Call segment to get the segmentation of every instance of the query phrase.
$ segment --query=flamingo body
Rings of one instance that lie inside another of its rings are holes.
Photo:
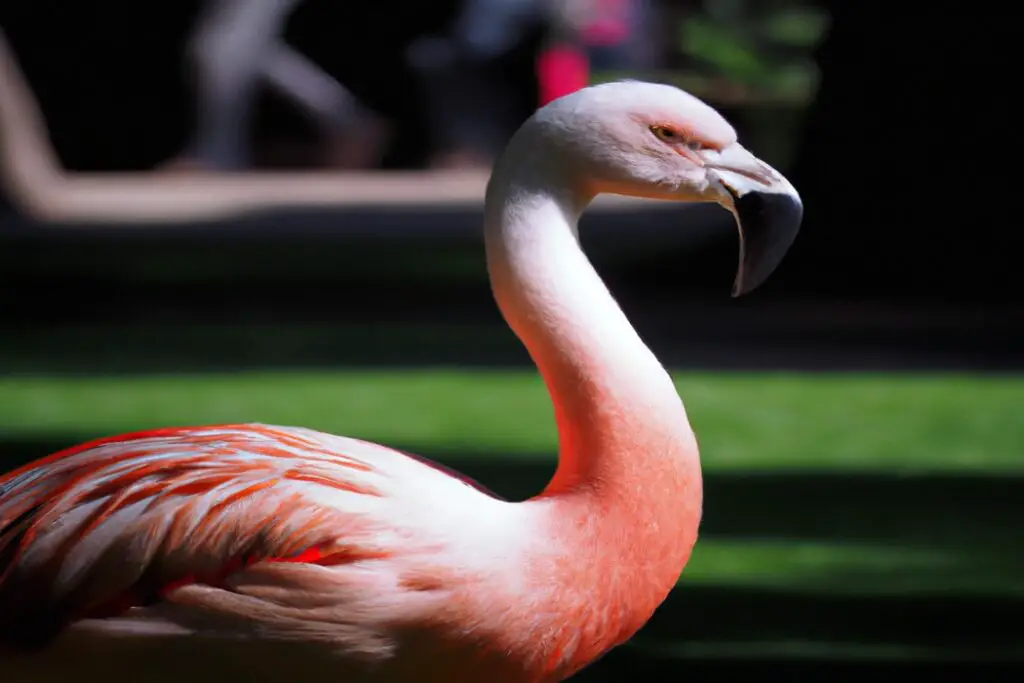
[[[429,461],[365,441],[299,428],[247,424],[152,430],[89,442],[30,464],[0,479],[0,637],[6,649],[0,668],[16,666],[16,681],[32,680],[60,662],[50,681],[60,672],[110,674],[111,661],[81,657],[116,634],[118,644],[111,655],[121,668],[134,658],[172,680],[224,680],[224,676],[291,676],[314,662],[365,680],[558,680],[597,655],[591,642],[580,648],[579,629],[587,624],[565,619],[563,608],[584,620],[597,583],[587,586],[575,572],[565,575],[566,586],[548,580],[533,584],[523,565],[565,566],[567,558],[554,544],[547,552],[528,553],[533,525],[543,522],[537,511],[500,500],[475,483]],[[629,636],[647,616],[621,613],[592,626],[618,640]],[[225,656],[241,643],[256,640],[278,653],[269,659]],[[523,620],[523,606],[531,600],[537,609]],[[599,651],[617,644],[600,639]]]
[[[546,489],[526,502],[507,502],[425,460],[370,443],[304,429],[250,424],[158,430],[104,439],[55,454],[0,478],[0,683],[65,683],[76,680],[142,683],[209,683],[324,679],[355,683],[546,683],[563,680],[637,632],[676,584],[696,542],[703,498],[698,444],[671,376],[639,337],[580,248],[576,224],[588,203],[600,192],[722,204],[735,215],[741,234],[741,260],[733,292],[749,292],[772,272],[797,233],[803,205],[788,181],[741,146],[726,120],[697,98],[670,86],[625,81],[584,88],[540,108],[517,132],[492,172],[483,211],[486,255],[494,297],[505,319],[530,352],[551,395],[559,436],[559,465]]]

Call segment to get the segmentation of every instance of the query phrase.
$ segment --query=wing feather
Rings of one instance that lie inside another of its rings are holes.
[[[33,463],[0,478],[0,642],[18,645],[43,644],[73,620],[116,615],[131,607],[152,604],[168,591],[187,583],[219,584],[232,572],[259,562],[276,561],[333,564],[379,555],[385,551],[345,541],[362,521],[358,512],[383,495],[380,487],[387,475],[365,459],[339,452],[339,446],[359,443],[385,453],[388,449],[307,430],[259,425],[230,425],[140,432],[86,443]]]

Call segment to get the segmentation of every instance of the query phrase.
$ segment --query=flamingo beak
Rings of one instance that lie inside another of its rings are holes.
[[[736,219],[740,240],[739,265],[732,291],[734,297],[749,293],[765,282],[777,268],[798,234],[803,214],[803,206],[799,194],[786,178],[738,144],[734,144],[706,158],[705,165],[713,185],[717,187],[720,203],[731,211]]]

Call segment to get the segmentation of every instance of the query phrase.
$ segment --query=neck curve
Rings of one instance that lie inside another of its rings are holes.
[[[485,237],[488,267],[494,296],[505,319],[529,351],[544,380],[553,401],[559,434],[559,466],[540,500],[592,493],[611,496],[629,507],[644,506],[646,518],[662,501],[680,515],[680,486],[696,496],[697,517],[700,509],[700,468],[696,445],[685,410],[670,376],[640,338],[584,254],[578,242],[577,221],[593,196],[565,165],[558,165],[558,149],[544,149],[546,143],[526,125],[512,140],[489,181],[485,209]]]

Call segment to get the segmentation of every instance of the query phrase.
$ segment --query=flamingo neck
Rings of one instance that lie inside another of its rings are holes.
[[[658,506],[662,501],[679,513],[679,486],[692,486],[700,508],[700,473],[696,445],[684,408],[670,376],[640,338],[580,248],[576,222],[592,198],[553,157],[516,136],[497,165],[489,183],[485,211],[485,239],[489,272],[495,298],[507,322],[525,345],[541,373],[553,401],[559,433],[559,466],[541,498],[575,497],[580,493],[611,495],[627,506]]]
[[[576,225],[592,196],[558,161],[558,153],[530,134],[529,123],[510,141],[489,182],[485,207],[485,241],[492,288],[501,312],[533,357],[552,397],[559,434],[559,465],[546,490],[519,509],[529,513],[531,546],[524,566],[529,567],[534,594],[547,596],[523,627],[523,634],[543,633],[545,638],[528,637],[527,649],[543,638],[550,646],[543,656],[551,680],[562,680],[599,655],[633,636],[670,592],[688,560],[697,537],[702,505],[702,484],[697,446],[687,416],[670,376],[639,337],[580,248]],[[557,616],[553,622],[536,619],[540,611]]]

